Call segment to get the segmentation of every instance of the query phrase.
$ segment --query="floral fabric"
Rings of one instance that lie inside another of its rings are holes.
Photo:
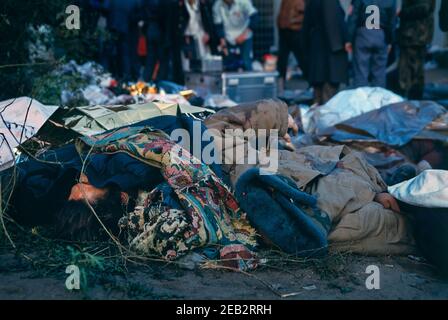
[[[82,139],[85,145],[92,147],[94,152],[110,153],[125,152],[138,159],[159,168],[166,181],[165,186],[151,191],[141,191],[137,198],[135,210],[120,220],[120,227],[127,229],[130,246],[142,253],[156,253],[167,259],[174,259],[194,249],[215,246],[219,247],[221,263],[232,268],[249,269],[256,267],[254,250],[256,246],[255,231],[249,224],[232,193],[207,165],[200,162],[184,149],[159,132],[145,129],[124,138],[122,132],[118,133],[118,139],[114,139],[113,135]]]

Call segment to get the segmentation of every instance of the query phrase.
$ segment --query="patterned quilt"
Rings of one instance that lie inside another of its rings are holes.
[[[254,252],[256,245],[256,232],[249,224],[245,214],[240,208],[235,198],[229,189],[213,172],[208,166],[200,162],[187,151],[171,140],[163,132],[144,128],[134,128],[130,130],[121,130],[117,132],[81,139],[78,143],[78,147],[98,153],[111,153],[124,152],[148,164],[159,168],[167,183],[151,191],[143,190],[139,193],[134,211],[121,219],[119,223],[122,230],[126,232],[129,245],[140,253],[155,253],[169,260],[175,259],[195,249],[213,246],[218,248],[221,265],[242,270],[256,268],[257,261]],[[167,194],[171,200],[167,202]]]

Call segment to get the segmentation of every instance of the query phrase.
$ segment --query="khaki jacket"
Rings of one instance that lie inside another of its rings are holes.
[[[278,136],[282,137],[287,133],[288,125],[288,106],[282,102],[271,100],[264,100],[254,103],[244,104],[231,108],[225,109],[206,119],[204,123],[209,130],[216,130],[216,134],[213,134],[215,144],[221,146],[221,152],[223,163],[221,167],[223,171],[230,179],[234,186],[239,176],[248,169],[255,166],[249,164],[246,158],[248,153],[249,148],[253,148],[246,139],[240,137],[234,134],[231,130],[240,129],[244,131],[250,129],[254,129],[257,134],[261,134],[257,129],[265,129],[266,133],[266,139],[268,139],[271,130],[278,130]],[[240,154],[234,151],[241,147],[244,147],[244,154]],[[233,154],[233,159],[225,155]],[[233,143],[227,143],[224,141],[233,141]]]
[[[387,187],[376,169],[367,163],[361,154],[353,151],[344,146],[310,146],[294,151],[280,150],[278,156],[278,173],[294,180],[299,188],[317,197],[319,208],[328,214],[332,222],[332,229],[328,238],[332,249],[367,254],[408,254],[414,252],[414,242],[409,224],[404,214],[399,214],[385,208],[374,200],[376,193],[386,192]],[[213,115],[205,121],[206,126],[222,133],[228,128],[255,129],[277,129],[280,138],[287,132],[288,118],[288,109],[285,103],[269,100],[265,100],[253,104],[240,106],[223,110]],[[244,171],[254,166],[247,164],[228,164],[223,166],[224,173],[228,174],[233,185]],[[238,145],[244,145],[249,149],[248,142],[240,138],[231,146],[222,147],[222,150],[234,148]],[[222,139],[218,134],[215,138]]]

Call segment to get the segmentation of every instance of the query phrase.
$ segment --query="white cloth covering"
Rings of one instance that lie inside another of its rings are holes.
[[[414,206],[433,208],[448,208],[448,171],[442,170],[425,170],[418,176],[410,180],[395,185],[388,188],[389,193],[397,199]]]

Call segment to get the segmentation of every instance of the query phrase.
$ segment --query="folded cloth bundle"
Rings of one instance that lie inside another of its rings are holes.
[[[331,224],[329,216],[316,207],[316,198],[299,190],[294,182],[288,178],[278,175],[261,175],[259,168],[252,168],[242,174],[236,184],[236,197],[241,207],[246,213],[251,224],[264,239],[288,253],[305,257],[326,255],[328,246],[327,237]]]

